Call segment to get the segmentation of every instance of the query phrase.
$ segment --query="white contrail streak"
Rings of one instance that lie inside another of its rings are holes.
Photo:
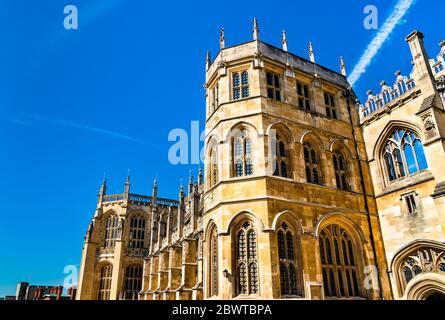
[[[80,130],[93,132],[121,139],[158,148],[158,146],[142,140],[116,132],[100,128],[84,125],[61,119],[44,116],[42,115],[26,113],[21,113],[23,116],[37,120],[44,121],[67,127],[75,128]]]
[[[349,83],[353,86],[366,71],[366,70],[378,52],[381,48],[392,32],[415,2],[417,0],[399,0],[391,14],[387,19],[381,28],[376,35],[368,45],[365,51],[361,57],[359,61],[355,66],[351,74],[348,79]]]

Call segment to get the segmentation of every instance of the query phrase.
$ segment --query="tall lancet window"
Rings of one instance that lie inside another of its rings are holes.
[[[275,158],[274,171],[274,176],[282,177],[287,178],[289,177],[290,169],[290,156],[288,148],[288,143],[281,135],[277,134],[276,137],[276,148],[275,152],[276,154]]]
[[[127,267],[125,272],[124,295],[124,300],[138,300],[138,294],[142,288],[142,284],[143,270],[142,266],[136,265],[132,265]]]
[[[113,268],[113,266],[109,264],[103,266],[100,273],[99,288],[98,296],[98,300],[110,300],[111,287]]]
[[[218,161],[218,159],[217,150],[215,146],[211,151],[210,154],[210,164],[209,168],[210,172],[210,187],[212,187],[219,183]]]
[[[292,230],[287,223],[283,222],[278,229],[277,236],[279,256],[280,280],[281,293],[282,297],[296,296],[298,295],[297,272],[297,265],[295,249],[295,236]]]
[[[116,215],[113,215],[109,216],[106,223],[105,238],[105,247],[109,248],[115,246],[115,243],[118,236],[119,230],[119,217]]]
[[[385,163],[387,175],[390,182],[418,172],[427,169],[428,167],[421,140],[417,134],[407,129],[396,129],[388,139],[384,147],[383,158]]]
[[[218,264],[218,234],[217,229],[218,228],[214,227],[210,235],[210,257],[209,261],[210,265],[210,275],[209,280],[210,288],[209,292],[211,297],[218,296],[219,291],[218,280],[219,269]]]
[[[258,261],[257,240],[256,232],[252,224],[248,221],[245,221],[242,225],[236,236],[236,268],[237,272],[236,283],[237,286],[236,291],[238,295],[253,295],[259,293]]]
[[[360,296],[358,275],[357,260],[355,252],[355,247],[353,242],[346,230],[337,225],[330,225],[322,230],[319,239],[320,253],[325,294],[328,297],[356,297]]]
[[[137,249],[144,248],[145,230],[145,220],[142,216],[138,215],[137,216],[133,216],[130,220],[130,234],[129,247]]]
[[[337,149],[338,150],[334,151],[333,158],[333,163],[335,172],[336,184],[338,189],[340,189],[348,191],[350,188],[347,181],[348,181],[347,172],[347,163],[345,159],[345,157],[341,151]]]
[[[320,161],[318,153],[314,146],[311,142],[305,142],[304,145],[304,153],[305,165],[306,179],[308,183],[321,184],[320,173]]]
[[[234,138],[233,147],[233,160],[234,158],[233,168],[234,176],[236,177],[249,176],[253,175],[254,170],[253,167],[253,158],[252,141],[250,137],[247,132],[243,132],[241,135]]]

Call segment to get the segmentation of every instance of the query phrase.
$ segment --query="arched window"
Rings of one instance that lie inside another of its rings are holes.
[[[334,151],[333,158],[333,163],[335,172],[336,184],[338,189],[346,190],[346,191],[350,189],[347,183],[347,164],[343,153],[339,150],[338,149]]]
[[[210,172],[210,187],[212,187],[219,183],[219,179],[218,164],[218,160],[217,151],[215,147],[211,149],[210,156],[210,164],[209,168]]]
[[[134,265],[127,267],[125,272],[124,291],[124,295],[123,300],[138,300],[138,294],[142,288],[142,284],[143,270],[142,266]]]
[[[290,157],[289,152],[287,148],[287,141],[283,139],[280,135],[276,134],[276,145],[275,154],[276,152],[274,167],[274,176],[277,176],[287,178],[290,171]]]
[[[404,177],[409,174],[413,174],[428,168],[426,159],[421,141],[417,134],[407,129],[397,128],[394,131],[388,139],[384,147],[383,156],[389,181],[393,181]]]
[[[355,246],[346,230],[337,225],[331,225],[322,230],[319,239],[320,253],[324,286],[325,294],[328,297],[356,297],[360,296],[357,264],[357,258],[355,252]]]
[[[321,184],[320,165],[320,161],[318,153],[311,142],[304,142],[304,153],[305,165],[306,179],[308,183]]]
[[[277,236],[279,256],[280,281],[281,293],[282,297],[296,296],[298,295],[297,270],[297,264],[295,248],[295,236],[292,230],[287,223],[283,222],[280,226],[277,232]]]
[[[244,131],[242,134],[234,139],[233,151],[233,160],[234,158],[233,168],[234,176],[236,177],[249,176],[253,175],[254,171],[253,166],[253,162],[252,141],[249,135]]]
[[[133,216],[130,220],[130,234],[129,247],[132,248],[137,249],[144,248],[145,230],[145,220],[142,216],[138,215],[137,216]]]
[[[441,250],[428,248],[425,247],[420,249],[413,252],[407,256],[405,258],[400,265],[402,278],[402,282],[404,287],[411,282],[412,279],[421,274],[427,272],[445,273],[445,251]]]
[[[106,223],[105,238],[105,247],[110,248],[115,246],[115,243],[118,236],[119,230],[119,217],[116,215],[113,215],[109,216]]]
[[[210,288],[209,292],[211,297],[218,296],[219,291],[218,280],[219,267],[218,266],[218,233],[216,227],[214,227],[210,235],[210,245],[209,243],[210,249],[209,265],[210,273],[209,282]]]
[[[250,93],[249,86],[249,75],[247,71],[246,71],[239,73],[235,73],[232,75],[233,97],[234,100],[238,100],[242,98],[246,98],[249,97]]]
[[[99,287],[98,300],[110,300],[111,286],[112,278],[113,266],[108,264],[109,265],[104,265],[101,270],[99,283]]]
[[[236,251],[237,289],[236,291],[238,295],[250,295],[259,293],[258,263],[257,240],[256,232],[252,224],[248,220],[242,224],[242,225],[236,236]]]

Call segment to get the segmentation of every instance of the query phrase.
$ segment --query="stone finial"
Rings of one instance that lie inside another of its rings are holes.
[[[157,179],[155,179],[153,184],[152,195],[153,199],[157,199],[158,188],[157,183]]]
[[[191,172],[189,178],[188,191],[189,195],[193,193],[193,175],[192,177]]]
[[[439,43],[439,45],[441,48],[445,47],[445,40],[441,40]]]
[[[221,28],[220,31],[220,48],[221,50],[225,48],[225,35],[224,28]]]
[[[367,93],[368,96],[372,95],[372,90],[368,90]]]
[[[210,51],[207,50],[206,55],[206,69],[207,71],[210,67],[211,61]]]
[[[259,38],[259,29],[258,24],[256,16],[253,21],[253,40],[258,40]]]
[[[130,170],[128,170],[128,174],[126,178],[124,192],[126,196],[127,198],[130,192]]]
[[[198,177],[198,185],[202,185],[203,183],[203,174],[202,167],[199,168]]]
[[[340,59],[340,70],[342,75],[346,77],[347,75],[346,68],[343,56],[341,56]]]
[[[387,85],[385,84],[387,84],[385,80],[383,80],[380,82],[380,86],[383,87]]]
[[[312,42],[310,40],[309,45],[309,57],[311,62],[314,63],[315,63],[315,56]]]
[[[282,49],[287,52],[288,50],[288,45],[286,32],[284,29],[282,32]]]
[[[99,195],[102,196],[106,195],[107,181],[107,180],[104,176],[104,178],[99,191]]]
[[[396,78],[397,77],[401,75],[401,71],[399,70],[398,69],[395,73]]]

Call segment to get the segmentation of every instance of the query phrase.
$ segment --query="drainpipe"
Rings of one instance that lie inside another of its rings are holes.
[[[359,169],[361,187],[363,192],[365,212],[366,212],[368,225],[370,232],[370,239],[377,273],[379,292],[380,300],[384,300],[382,286],[380,275],[380,270],[378,264],[377,256],[377,252],[374,239],[374,235],[372,227],[371,214],[370,214],[366,188],[365,183],[363,171],[361,164],[361,159],[359,147],[357,139],[355,132],[350,103],[351,89],[352,88],[348,88],[343,94],[346,99],[347,103],[347,108],[349,116],[350,123],[357,156],[357,161]]]

